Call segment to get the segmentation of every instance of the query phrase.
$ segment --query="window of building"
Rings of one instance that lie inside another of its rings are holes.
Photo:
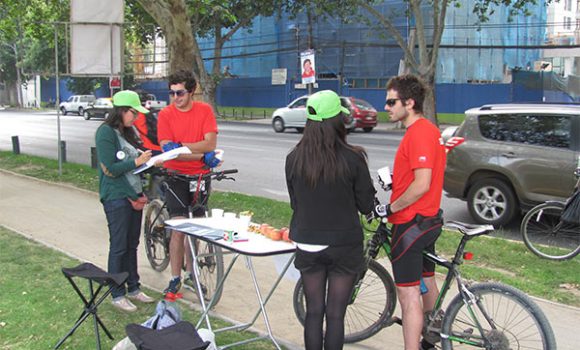
[[[570,17],[564,17],[564,29],[567,30],[571,30],[572,28],[572,24],[571,26],[572,20]]]
[[[499,114],[501,115],[483,115],[479,117],[479,124],[482,136],[486,138],[498,141],[519,143],[533,145],[568,149],[570,147],[571,129],[571,116],[533,115]]]
[[[572,0],[565,0],[564,5],[564,10],[567,11],[572,11]]]

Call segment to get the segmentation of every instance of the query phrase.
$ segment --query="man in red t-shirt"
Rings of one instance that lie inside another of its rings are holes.
[[[398,297],[402,307],[403,333],[406,350],[429,349],[433,347],[426,339],[420,340],[423,326],[423,314],[433,309],[438,294],[438,290],[434,276],[435,264],[422,258],[423,250],[434,252],[435,243],[441,232],[443,222],[440,210],[446,155],[439,129],[423,116],[423,103],[425,95],[425,85],[414,75],[405,75],[392,78],[388,83],[385,109],[389,114],[391,122],[402,122],[407,130],[396,153],[393,171],[393,191],[390,205],[385,206],[389,222],[393,223],[391,245],[392,245],[391,258]],[[428,291],[421,296],[420,283],[422,277]]]
[[[212,107],[205,103],[192,100],[196,86],[196,82],[191,72],[179,71],[169,76],[169,92],[172,104],[160,111],[158,119],[158,139],[163,151],[182,146],[188,147],[192,153],[165,162],[163,166],[182,174],[194,175],[207,173],[206,161],[214,155],[217,141],[217,124]],[[188,253],[186,261],[187,277],[191,278],[192,266],[192,260],[189,251],[184,243],[185,239],[183,232],[172,231],[170,245],[170,261],[172,278],[164,293],[176,293],[181,288],[181,270],[183,263],[184,252]],[[188,218],[188,208],[183,206],[191,204],[194,193],[189,191],[189,183],[175,179],[169,179],[168,183],[171,190],[178,196],[179,200],[170,193],[166,193],[167,207],[171,218]],[[206,182],[204,189],[200,195],[207,196],[210,184]],[[192,215],[201,217],[205,214],[202,209]]]

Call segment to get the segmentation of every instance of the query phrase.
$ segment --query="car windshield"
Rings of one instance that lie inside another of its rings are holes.
[[[305,107],[307,99],[305,97],[294,102],[290,107],[291,108],[296,108]]]
[[[359,109],[368,110],[374,109],[374,108],[371,104],[366,101],[359,99],[353,99],[354,103]]]

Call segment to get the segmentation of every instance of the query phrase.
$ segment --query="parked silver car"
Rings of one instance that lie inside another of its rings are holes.
[[[294,100],[287,106],[275,110],[272,116],[272,126],[275,132],[282,133],[288,128],[295,128],[298,132],[302,132],[305,126],[307,118],[306,113],[306,102],[309,96],[305,95]],[[350,114],[349,116],[345,116],[344,121],[347,131],[355,130],[355,120]],[[345,107],[349,107],[348,97],[341,97],[341,104]]]
[[[580,152],[580,105],[566,104],[504,104],[502,105],[486,105],[466,111],[465,120],[455,132],[443,131],[444,138],[452,136],[464,138],[464,142],[451,150],[448,155],[444,186],[447,195],[467,201],[468,209],[476,222],[497,225],[505,225],[522,212],[541,202],[548,200],[563,200],[571,194],[576,181],[574,174]]]

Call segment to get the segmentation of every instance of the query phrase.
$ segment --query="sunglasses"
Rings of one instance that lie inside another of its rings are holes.
[[[175,95],[179,97],[181,97],[187,93],[189,92],[186,90],[169,90],[168,94],[171,96]]]
[[[396,103],[398,101],[402,99],[397,98],[393,98],[391,99],[387,99],[386,101],[386,105],[390,107],[393,107]]]

